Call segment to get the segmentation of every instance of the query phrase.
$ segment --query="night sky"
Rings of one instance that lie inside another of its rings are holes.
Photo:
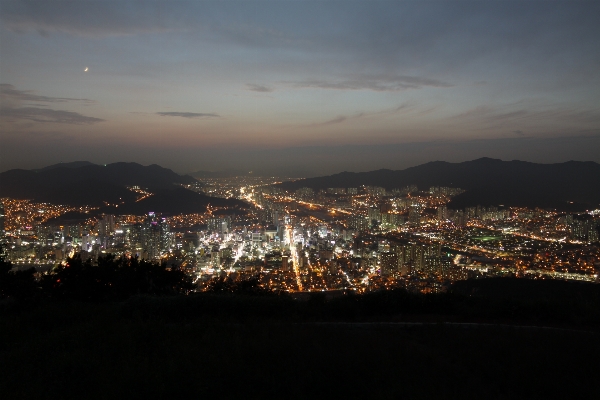
[[[0,170],[41,167],[55,163],[83,160],[99,163],[126,161],[160,165],[179,171],[242,169],[271,173],[321,175],[347,170],[398,169],[436,160],[465,161],[485,156],[548,163],[576,160],[600,161],[600,2],[596,1],[238,1],[0,1],[0,133]]]

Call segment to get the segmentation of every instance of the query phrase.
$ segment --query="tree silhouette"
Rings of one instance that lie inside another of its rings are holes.
[[[12,263],[5,261],[0,261],[0,299],[14,299],[19,301],[33,298],[38,291],[34,276],[35,272],[35,268],[30,268],[26,270],[22,270],[12,271]]]
[[[258,274],[246,279],[235,281],[229,277],[225,276],[214,278],[207,285],[206,291],[214,293],[230,293],[241,294],[262,295],[275,294],[270,290],[260,285],[260,274]]]
[[[97,266],[93,265],[91,259],[83,260],[78,256],[68,259],[65,265],[61,265],[42,278],[42,286],[45,292],[55,299],[67,299],[83,301],[122,300],[137,294],[158,295],[185,294],[194,288],[190,278],[181,270],[168,268],[166,264],[161,264],[135,258],[117,258],[113,255],[106,255],[98,259]]]

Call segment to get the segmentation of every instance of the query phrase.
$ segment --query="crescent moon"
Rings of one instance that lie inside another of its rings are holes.
[[[85,67],[84,72],[88,72],[89,68],[87,67]]]

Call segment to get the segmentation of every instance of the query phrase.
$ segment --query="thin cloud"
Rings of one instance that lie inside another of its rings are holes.
[[[264,93],[274,92],[274,89],[270,87],[265,85],[255,84],[246,84],[247,90]]]
[[[452,115],[451,119],[463,119],[480,118],[488,115],[493,113],[493,108],[486,106],[480,106],[473,108],[453,116]]]
[[[522,109],[511,111],[505,111],[511,106],[501,106],[494,108],[487,106],[479,106],[451,117],[451,119],[464,120],[476,120],[490,123],[521,118],[531,114],[528,110]]]
[[[415,110],[415,104],[409,102],[405,102],[399,106],[392,109],[386,109],[381,111],[371,112],[359,112],[353,115],[349,116],[341,115],[329,120],[323,122],[313,123],[307,125],[303,125],[300,127],[318,127],[332,125],[342,123],[349,120],[367,119],[376,118],[381,118],[385,117],[389,115],[403,113],[411,112]]]
[[[512,110],[510,108],[514,105],[520,105],[520,102],[513,104],[501,105],[496,107],[484,106],[479,106],[456,115],[450,117],[450,119],[468,121],[490,123],[517,120],[541,120],[560,119],[571,122],[576,121],[596,122],[600,119],[600,115],[597,110],[579,110],[568,108],[548,108],[544,109],[542,105],[532,104],[530,108],[520,108]]]
[[[514,119],[516,119],[527,116],[529,111],[525,110],[515,110],[517,111],[513,111],[495,115],[489,116],[488,115],[487,120],[491,122],[498,121]]]
[[[84,124],[92,124],[104,121],[103,119],[85,116],[76,112],[32,107],[25,107],[21,108],[4,108],[0,109],[0,117],[10,121],[11,120],[27,120],[44,123],[54,123],[73,124],[77,125]]]
[[[7,84],[0,84],[0,98],[1,102],[0,113],[0,117],[5,121],[13,122],[18,121],[30,121],[42,123],[81,124],[92,124],[104,121],[103,119],[86,116],[76,112],[61,110],[56,110],[47,108],[48,104],[35,104],[38,103],[60,103],[75,102],[89,104],[95,103],[93,100],[72,98],[42,96],[28,90],[18,90],[13,85]],[[35,102],[33,103],[21,104],[25,102]]]
[[[342,90],[368,90],[380,92],[389,91],[399,91],[411,89],[418,89],[426,87],[430,87],[443,88],[452,87],[453,85],[436,79],[411,76],[362,76],[357,78],[338,81],[311,80],[299,81],[287,81],[286,83],[298,88],[312,88]]]
[[[509,131],[518,137],[528,136],[539,134],[548,134],[552,131],[569,132],[575,133],[597,128],[600,123],[600,109],[596,108],[590,109],[578,109],[567,107],[549,107],[541,103],[531,103],[524,107],[522,101],[510,104],[491,106],[483,105],[452,116],[446,120],[452,124],[459,123],[462,130],[466,127],[478,130],[487,129],[495,130],[499,133]]]
[[[213,113],[204,113],[182,112],[156,112],[157,115],[164,116],[178,117],[189,118],[202,118],[217,117],[221,117],[217,114]]]
[[[336,124],[341,123],[349,119],[349,117],[345,116],[339,116],[337,117],[332,119],[321,123],[313,124],[310,126],[324,126]]]
[[[93,100],[80,98],[67,98],[43,96],[34,94],[33,91],[25,90],[17,90],[12,84],[0,84],[0,94],[2,101],[15,102],[31,101],[36,102],[47,102],[51,103],[58,102],[82,102],[90,104],[95,103]]]

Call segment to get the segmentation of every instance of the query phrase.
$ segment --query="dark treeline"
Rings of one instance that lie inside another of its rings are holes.
[[[552,324],[575,326],[600,327],[600,285],[588,283],[501,278],[460,281],[451,286],[448,292],[436,294],[419,294],[400,289],[378,291],[360,295],[348,290],[331,298],[323,292],[316,292],[305,297],[305,301],[295,300],[288,294],[272,292],[259,285],[259,276],[243,281],[234,281],[227,277],[216,278],[209,282],[207,292],[198,293],[192,292],[195,286],[183,271],[160,264],[133,258],[118,258],[108,255],[98,259],[97,265],[77,257],[69,259],[65,265],[59,266],[36,281],[33,269],[25,271],[11,271],[10,263],[0,262],[0,310],[19,310],[51,303],[69,302],[90,303],[119,303],[117,309],[126,316],[140,316],[154,317],[175,322],[203,318],[245,320],[318,321],[369,321],[373,320],[402,321],[420,320]]]
[[[117,258],[112,255],[107,255],[98,259],[97,265],[93,265],[91,259],[83,260],[78,256],[68,259],[65,265],[59,265],[36,282],[34,268],[23,271],[11,271],[11,263],[0,261],[0,300],[13,300],[19,303],[39,302],[47,299],[54,300],[69,300],[89,302],[124,300],[135,295],[167,295],[187,293],[194,287],[189,277],[182,270],[169,268],[166,264],[160,264],[134,258]]]
[[[215,293],[224,294],[229,293],[233,294],[254,295],[264,295],[268,296],[277,295],[284,295],[284,293],[274,292],[260,285],[260,273],[244,280],[234,280],[227,276],[222,276],[211,279],[208,283],[206,291],[210,293]]]
[[[439,294],[417,294],[398,289],[356,295],[350,292],[335,298],[328,298],[322,293],[314,293],[305,301],[295,300],[287,295],[267,295],[250,291],[196,293],[188,296],[154,297],[136,297],[122,303],[119,309],[120,315],[127,318],[143,316],[145,318],[167,320],[176,323],[185,321],[192,322],[204,319],[212,320],[251,321],[284,321],[293,322],[316,321],[338,321],[357,322],[380,321],[466,322],[547,325],[591,328],[595,330],[600,326],[600,286],[589,285],[594,289],[582,296],[573,295],[570,300],[542,298],[503,298],[481,295],[467,295],[453,291]],[[515,281],[504,277],[500,285],[510,286]],[[474,281],[468,284],[479,283]]]

